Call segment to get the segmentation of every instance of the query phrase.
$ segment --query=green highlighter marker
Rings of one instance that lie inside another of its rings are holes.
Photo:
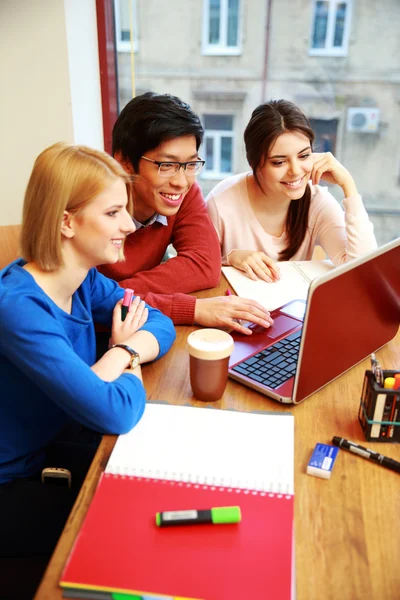
[[[239,506],[232,506],[230,507],[218,507],[205,510],[192,510],[170,511],[156,513],[156,525],[160,527],[180,525],[199,524],[229,524],[241,522],[241,511]]]

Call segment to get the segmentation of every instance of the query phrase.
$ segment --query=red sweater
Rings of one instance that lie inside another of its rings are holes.
[[[218,285],[220,279],[221,265],[220,245],[214,228],[208,216],[205,202],[199,185],[195,183],[190,189],[176,214],[167,218],[168,226],[157,222],[141,228],[127,237],[124,248],[125,261],[99,267],[101,273],[119,282],[120,286],[134,289],[135,295],[139,295],[145,302],[161,311],[172,319],[175,324],[193,324],[196,298],[186,294]],[[172,243],[178,255],[161,264],[167,248]]]

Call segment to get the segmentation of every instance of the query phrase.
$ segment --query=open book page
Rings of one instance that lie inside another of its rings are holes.
[[[294,417],[286,413],[248,413],[162,404],[147,404],[143,418],[129,433],[119,436],[105,471],[116,474],[198,483],[293,494],[294,484]]]
[[[312,260],[308,261],[294,261],[288,264],[292,264],[299,268],[303,275],[310,284],[313,279],[320,276],[333,269],[334,267],[333,263],[329,260]],[[278,263],[280,265],[287,263]]]
[[[306,300],[310,282],[316,277],[325,273],[334,266],[329,261],[286,261],[277,263],[280,269],[281,279],[276,282],[270,283],[260,280],[254,281],[249,278],[241,271],[233,267],[222,267],[222,271],[237,295],[243,298],[247,298],[255,300],[271,311],[295,299]]]

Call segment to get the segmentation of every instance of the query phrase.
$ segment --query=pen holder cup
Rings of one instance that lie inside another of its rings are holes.
[[[358,415],[358,418],[364,433],[366,440],[375,442],[396,443],[400,443],[400,389],[395,390],[381,387],[376,381],[373,372],[368,369],[365,373]],[[383,373],[383,380],[387,377],[393,377],[398,371],[385,370]]]

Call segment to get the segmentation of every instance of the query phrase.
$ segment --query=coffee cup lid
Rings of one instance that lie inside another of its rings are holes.
[[[217,329],[212,329],[207,328],[197,330],[188,335],[187,342],[189,354],[194,357],[205,360],[217,360],[230,356],[234,347],[234,341],[231,335],[224,331]]]

